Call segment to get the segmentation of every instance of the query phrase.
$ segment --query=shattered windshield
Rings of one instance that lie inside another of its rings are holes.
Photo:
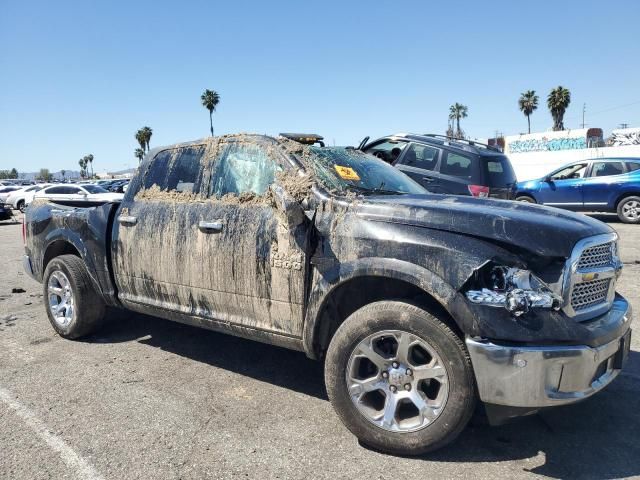
[[[424,194],[429,192],[403,173],[381,160],[358,150],[337,147],[331,148],[311,147],[310,159],[312,160],[317,177],[324,187],[331,191],[336,191],[343,193],[350,191],[368,194]]]

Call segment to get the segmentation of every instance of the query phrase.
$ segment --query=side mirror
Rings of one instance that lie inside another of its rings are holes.
[[[294,229],[299,225],[303,223],[306,217],[302,205],[281,186],[273,183],[270,187],[273,194],[277,209],[284,214],[289,228]]]
[[[552,176],[550,175],[548,175],[544,177],[543,180],[545,182],[551,183],[553,180],[552,181]]]

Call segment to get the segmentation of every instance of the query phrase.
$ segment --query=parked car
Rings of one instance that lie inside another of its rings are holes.
[[[509,160],[498,148],[472,141],[453,139],[445,136],[430,134],[421,135],[411,134],[397,134],[384,137],[368,143],[364,140],[359,148],[365,152],[373,154],[404,172],[431,192],[460,195],[469,195],[481,198],[513,199],[515,194],[516,176]]]
[[[5,201],[6,204],[11,206],[14,209],[19,209],[22,213],[28,204],[27,200],[30,202],[36,192],[49,185],[45,184],[43,185],[37,185],[27,186],[14,191],[9,194]]]
[[[11,219],[12,218],[12,214],[11,209],[10,207],[1,203],[0,204],[0,221],[5,220]]]
[[[4,205],[5,202],[9,195],[13,192],[21,189],[21,187],[16,185],[11,185],[9,186],[4,186],[0,187],[0,205]]]
[[[78,202],[36,203],[26,210],[24,268],[43,285],[44,307],[56,333],[72,340],[93,334],[104,320],[105,306],[119,307],[302,351],[312,358],[324,360],[327,394],[341,420],[364,443],[392,453],[416,454],[442,447],[461,433],[471,416],[478,397],[484,403],[492,423],[542,408],[573,403],[597,393],[619,375],[630,349],[630,304],[614,290],[621,267],[615,230],[592,218],[537,205],[430,193],[389,164],[353,148],[308,146],[285,139],[254,135],[231,135],[151,150],[121,201],[83,207]]]
[[[98,202],[103,201],[108,202],[122,200],[123,194],[112,193],[97,185],[86,184],[84,185],[53,185],[36,192],[33,199],[47,199],[54,202],[63,201],[85,201]]]
[[[115,181],[109,185],[108,190],[112,192],[120,193],[124,193],[124,188],[129,182],[128,178],[127,180],[119,180]]]
[[[522,182],[518,184],[516,199],[522,201],[541,204],[576,211],[615,212],[623,223],[640,223],[640,158],[599,158],[574,162],[560,168],[539,179]]]

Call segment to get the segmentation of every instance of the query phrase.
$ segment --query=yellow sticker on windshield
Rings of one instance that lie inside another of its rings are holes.
[[[349,167],[334,165],[335,170],[342,179],[347,180],[356,181],[360,181],[360,178],[356,171]]]

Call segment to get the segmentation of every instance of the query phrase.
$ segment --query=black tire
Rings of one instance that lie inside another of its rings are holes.
[[[454,440],[465,427],[473,414],[476,401],[475,381],[469,355],[462,340],[444,323],[431,313],[413,305],[398,301],[380,301],[368,305],[354,312],[337,330],[328,348],[325,364],[325,380],[329,399],[343,423],[361,442],[378,450],[394,454],[407,455],[418,455],[441,448]],[[448,375],[448,396],[441,412],[432,422],[415,431],[393,432],[374,424],[357,409],[349,395],[346,378],[348,361],[355,348],[370,335],[387,330],[398,330],[412,334],[427,342],[440,357]]]
[[[621,222],[629,224],[636,224],[640,223],[640,211],[638,211],[640,204],[640,196],[629,196],[622,199],[618,204],[616,211],[619,218]],[[636,212],[638,212],[636,218],[630,218],[629,216],[625,216],[624,211],[625,206],[629,206],[631,204],[635,205]]]
[[[24,213],[26,207],[25,206],[25,202],[24,200],[20,200],[17,204],[16,206],[19,211],[23,213]]]
[[[527,195],[521,195],[516,197],[516,201],[519,201],[529,203],[538,203],[533,198]]]
[[[102,299],[95,290],[82,259],[74,255],[62,255],[51,260],[46,268],[43,281],[44,300],[47,313],[50,322],[55,331],[64,338],[71,339],[78,339],[91,334],[98,330],[102,324],[105,316],[105,305]],[[68,324],[63,325],[55,319],[50,307],[48,286],[51,276],[58,271],[62,272],[69,281],[71,293],[73,297],[73,314]]]

